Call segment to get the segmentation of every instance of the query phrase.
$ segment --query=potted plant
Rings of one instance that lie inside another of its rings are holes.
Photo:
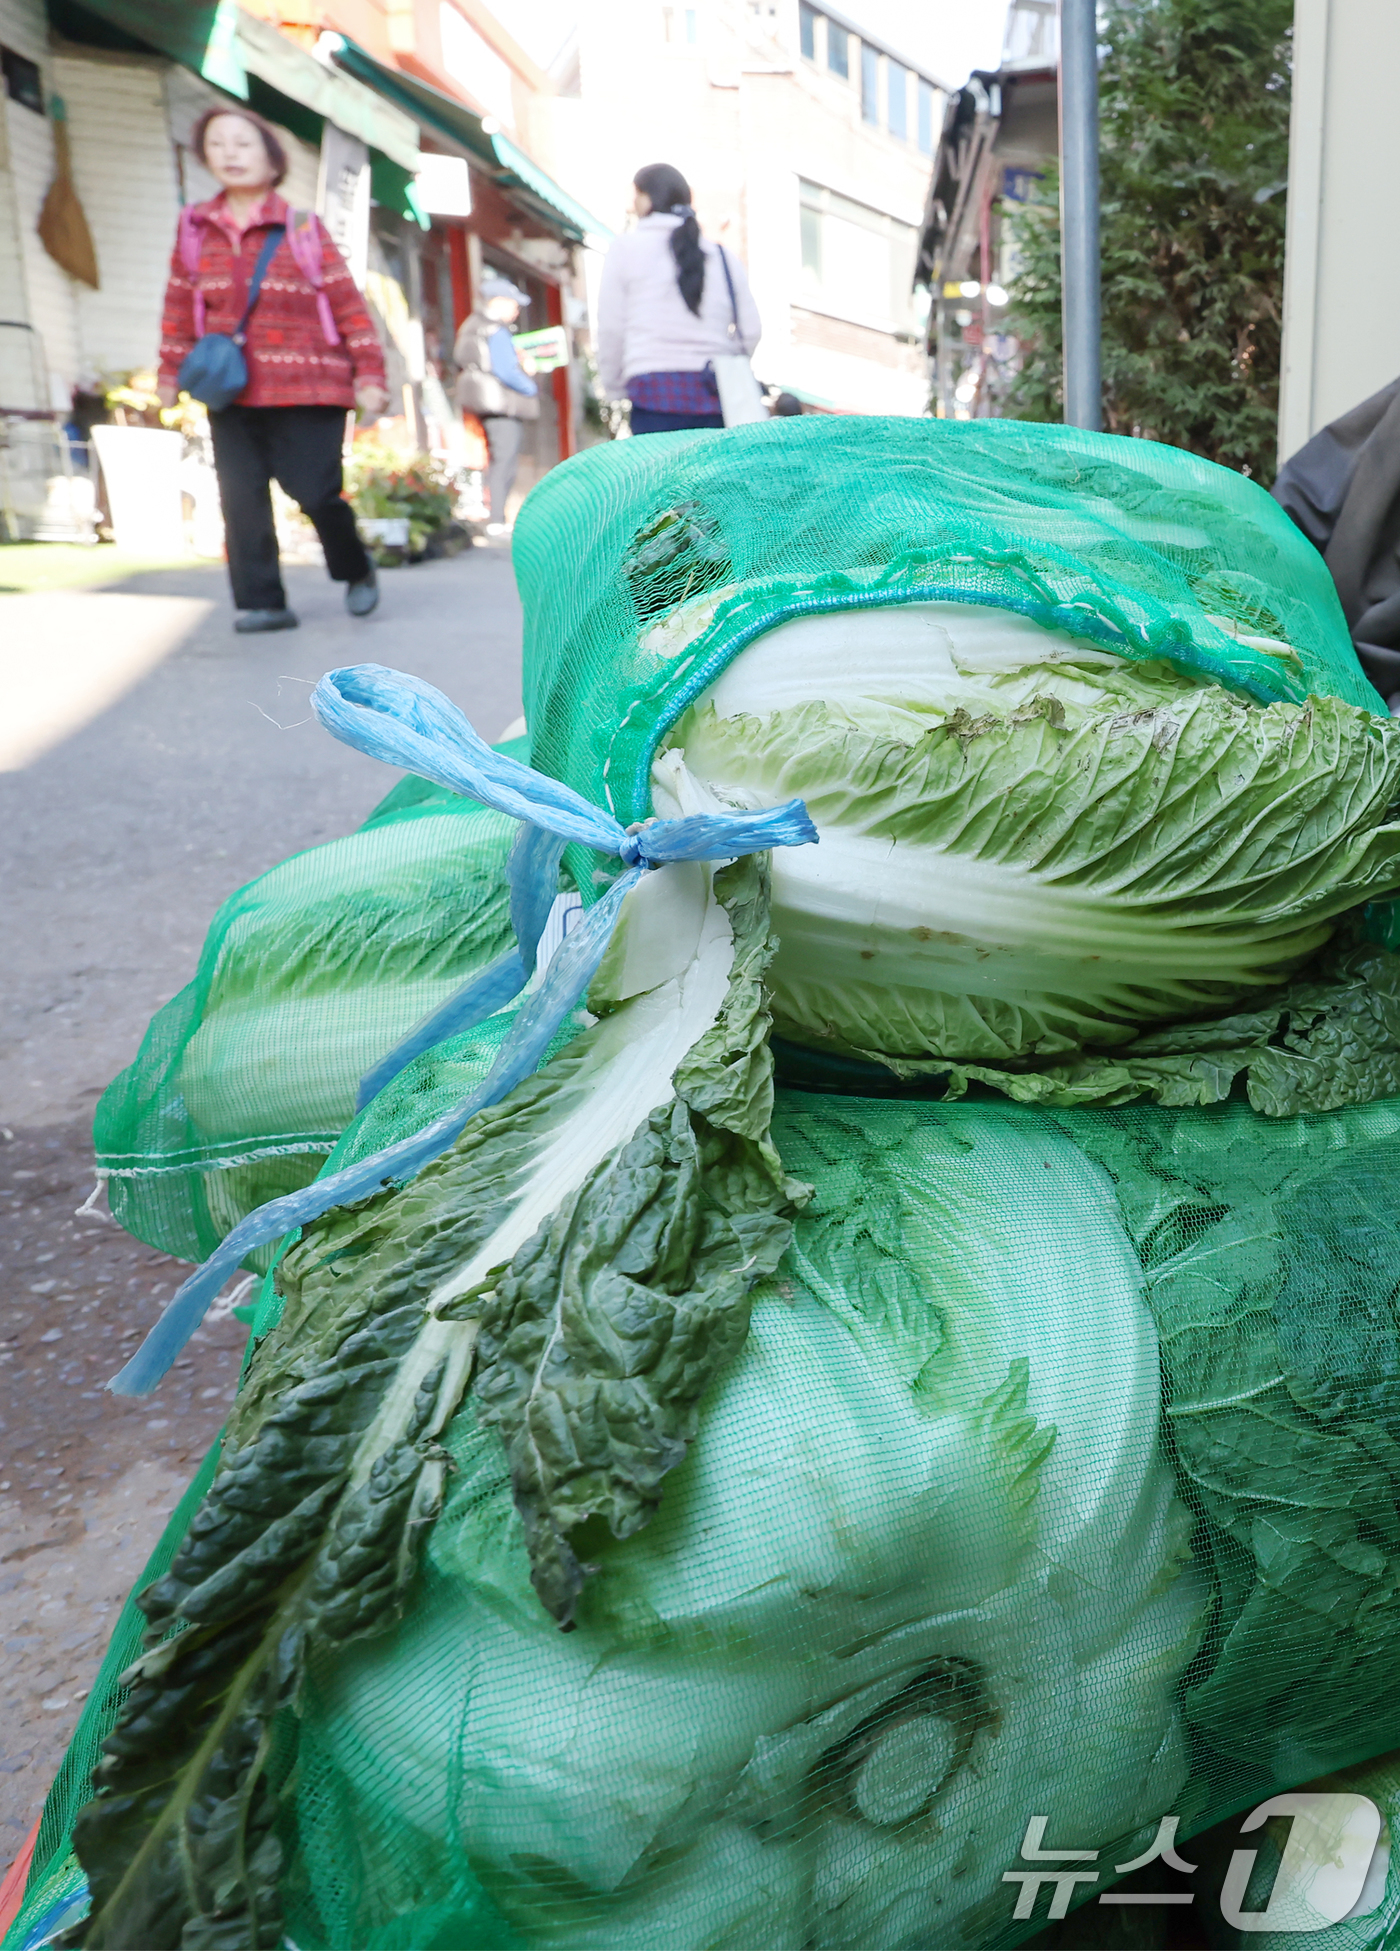
[[[468,545],[470,538],[465,526],[453,519],[458,487],[450,469],[427,452],[409,456],[365,442],[357,442],[347,468],[347,489],[365,541],[377,563],[384,567],[441,555],[455,555]]]

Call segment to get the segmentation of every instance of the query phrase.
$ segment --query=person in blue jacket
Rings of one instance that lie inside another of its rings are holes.
[[[525,422],[535,420],[539,415],[538,384],[517,353],[511,331],[529,297],[503,277],[493,276],[483,279],[475,308],[458,330],[453,357],[459,369],[456,391],[457,406],[481,419],[489,449],[487,483],[490,517],[487,534],[502,535],[508,533],[507,504],[515,481]]]

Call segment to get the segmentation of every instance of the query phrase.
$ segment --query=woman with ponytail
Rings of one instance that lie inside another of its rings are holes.
[[[634,176],[636,228],[618,237],[609,250],[600,285],[597,346],[600,379],[608,398],[630,398],[633,434],[724,425],[711,361],[723,354],[752,353],[762,329],[741,261],[701,235],[685,178],[672,166],[654,163]]]

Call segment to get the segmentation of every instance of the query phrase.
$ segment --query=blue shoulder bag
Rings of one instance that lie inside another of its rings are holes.
[[[272,257],[285,234],[285,225],[271,227],[256,260],[243,313],[234,334],[207,333],[199,338],[178,371],[177,386],[216,413],[233,402],[248,383],[248,369],[243,349],[247,327],[260,293],[262,282]]]

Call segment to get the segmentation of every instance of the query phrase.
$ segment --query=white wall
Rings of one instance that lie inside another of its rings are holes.
[[[161,80],[165,64],[152,58],[68,52],[52,56],[43,6],[35,0],[0,0],[0,40],[39,63],[47,105],[56,93],[65,103],[74,181],[94,243],[102,287],[96,292],[74,279],[49,257],[37,234],[36,223],[56,169],[51,121],[7,99],[2,101],[10,169],[0,173],[0,315],[27,319],[40,336],[47,391],[44,403],[66,408],[75,385],[91,386],[102,376],[152,365],[158,349],[160,301],[179,201]],[[0,333],[0,375],[13,386],[15,333]]]
[[[53,177],[53,140],[48,118],[0,96],[0,111],[5,117],[8,181],[0,186],[0,198],[10,204],[10,225],[0,222],[0,251],[5,229],[17,234],[19,263],[14,285],[6,288],[1,316],[25,320],[36,328],[41,340],[48,377],[49,396],[36,404],[67,405],[68,376],[78,364],[77,321],[70,278],[47,256],[34,226]],[[41,0],[0,0],[0,41],[39,64],[46,101],[53,87],[46,20]],[[0,337],[12,347],[21,335],[5,331]],[[6,379],[15,369],[13,351],[6,363]],[[4,400],[0,404],[17,405],[24,401]]]
[[[46,380],[32,372],[30,334],[23,328],[30,322],[26,272],[13,175],[11,171],[7,113],[0,104],[0,319],[11,322],[0,327],[0,406],[33,407],[45,405]]]
[[[1286,459],[1320,428],[1400,376],[1400,259],[1390,218],[1394,184],[1400,179],[1400,117],[1395,102],[1400,76],[1400,4],[1395,0],[1296,0],[1279,456]]]
[[[702,227],[744,259],[765,330],[755,364],[762,380],[795,387],[850,410],[917,413],[927,405],[927,380],[922,359],[888,335],[865,341],[880,357],[865,357],[842,340],[842,324],[867,318],[860,292],[827,294],[822,302],[834,315],[833,345],[813,344],[812,299],[802,280],[798,182],[804,177],[913,226],[920,221],[931,162],[916,147],[861,123],[858,63],[849,83],[800,58],[796,0],[757,13],[739,0],[718,0],[693,10],[640,0],[580,0],[579,20],[580,97],[553,99],[554,153],[558,178],[588,207],[619,230],[626,223],[632,176],[642,164],[668,160],[688,175]],[[693,43],[686,34],[686,15],[693,11],[698,33]]]
[[[101,284],[97,291],[68,280],[76,308],[79,361],[85,378],[153,367],[158,355],[162,299],[179,204],[175,157],[167,126],[162,63],[136,57],[63,55],[53,61],[54,82],[67,107],[74,180],[94,242]]]

